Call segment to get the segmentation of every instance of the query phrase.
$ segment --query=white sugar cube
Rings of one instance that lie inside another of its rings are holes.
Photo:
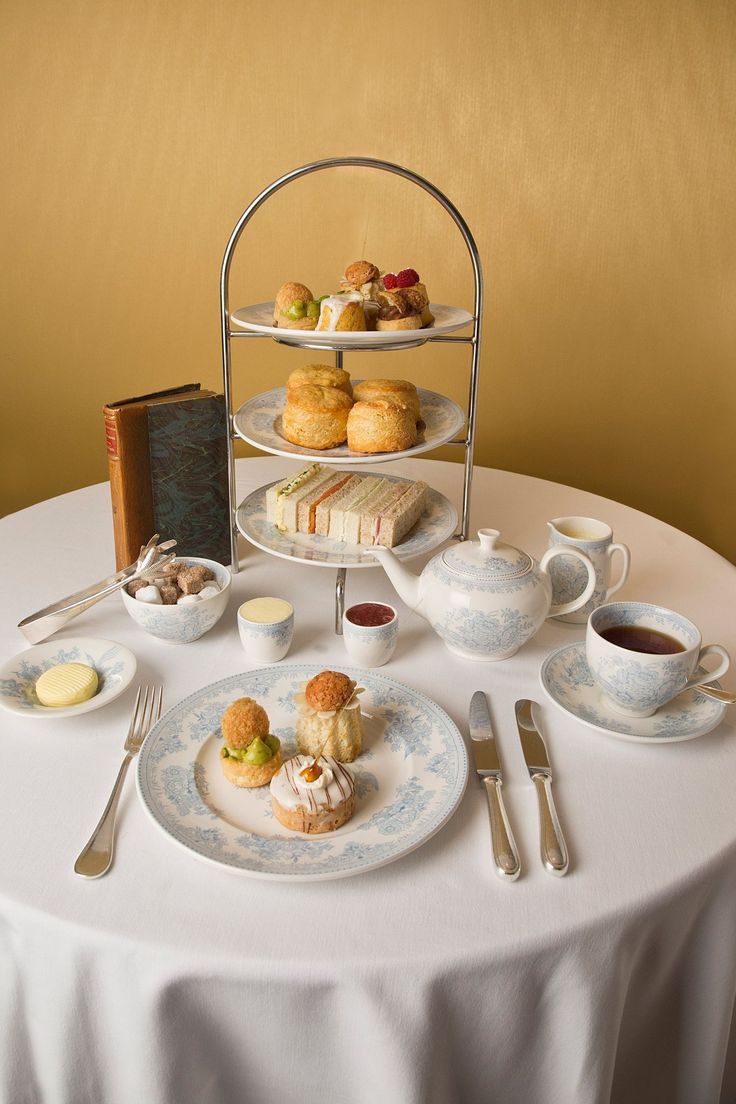
[[[185,594],[177,599],[177,604],[191,604],[198,603],[200,599],[200,594]]]
[[[208,584],[200,591],[198,595],[200,599],[208,599],[220,593],[219,587],[215,584],[209,581]]]
[[[150,604],[162,604],[162,599],[160,591],[158,587],[154,585],[148,585],[138,590],[135,595],[136,600]]]

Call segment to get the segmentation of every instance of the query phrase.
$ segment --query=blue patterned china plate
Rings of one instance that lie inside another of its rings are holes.
[[[234,325],[262,336],[269,336],[280,342],[307,348],[342,349],[389,349],[406,348],[421,345],[436,336],[448,334],[465,327],[473,322],[473,315],[464,309],[442,304],[429,304],[434,318],[433,324],[418,330],[388,331],[322,331],[279,328],[273,325],[274,303],[270,301],[251,305],[233,311],[229,317]]]
[[[468,772],[467,752],[459,731],[445,712],[429,698],[384,675],[352,668],[340,668],[366,690],[360,697],[365,736],[362,754],[349,766],[354,775],[357,801],[354,816],[338,831],[312,836],[286,830],[272,814],[269,787],[239,789],[224,779],[219,756],[222,743],[220,723],[224,709],[239,697],[254,697],[268,712],[272,732],[281,740],[284,759],[295,754],[296,693],[323,668],[313,665],[279,665],[228,677],[199,690],[168,711],[148,734],[137,760],[137,786],[144,808],[167,837],[199,859],[233,872],[257,878],[301,882],[334,879],[362,873],[399,859],[429,840],[455,812],[464,791]]]
[[[285,457],[310,458],[328,464],[347,463],[354,464],[374,464],[379,461],[409,457],[431,450],[453,439],[465,424],[465,413],[459,405],[449,398],[422,388],[417,389],[421,409],[422,423],[417,443],[406,450],[389,453],[361,453],[350,450],[346,444],[323,450],[310,449],[291,443],[282,435],[281,418],[286,401],[286,386],[254,396],[245,402],[233,416],[233,428],[242,439],[262,450]]]
[[[282,533],[266,518],[266,492],[277,480],[256,490],[246,497],[237,510],[236,521],[239,530],[246,539],[257,547],[276,556],[318,566],[375,568],[379,562],[371,555],[369,546],[352,545],[316,534]],[[424,514],[406,536],[393,550],[399,559],[408,560],[433,551],[454,534],[458,522],[457,511],[450,501],[438,491],[428,488]],[[382,478],[395,482],[411,482],[401,477],[382,474]]]
[[[693,689],[685,691],[657,711],[654,715],[644,718],[627,717],[612,709],[593,680],[587,663],[584,640],[559,647],[545,659],[539,672],[542,687],[550,699],[567,713],[595,731],[616,738],[639,743],[674,743],[696,738],[713,730],[725,716],[726,705],[704,695]],[[720,686],[715,680],[713,686]]]
[[[100,708],[116,699],[127,689],[136,673],[136,657],[126,648],[112,641],[82,637],[78,638],[61,638],[54,641],[47,641],[26,649],[0,667],[0,707],[26,718],[56,718],[81,714]],[[99,681],[99,691],[87,701],[68,707],[49,707],[41,704],[35,692],[35,683],[41,675],[52,666],[73,662],[82,663],[96,669]]]

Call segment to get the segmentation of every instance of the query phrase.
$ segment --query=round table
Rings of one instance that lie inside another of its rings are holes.
[[[348,660],[334,626],[335,572],[275,558],[246,545],[227,611],[216,627],[193,645],[174,647],[146,635],[128,616],[118,595],[96,605],[57,635],[102,637],[127,645],[139,660],[134,685],[106,708],[77,717],[34,721],[3,713],[0,890],[2,952],[0,1097],[18,1104],[128,1104],[345,1101],[360,1104],[448,1104],[452,1102],[705,1104],[736,1099],[736,1071],[731,1026],[736,990],[736,744],[729,717],[707,736],[666,746],[627,743],[592,731],[547,700],[539,684],[539,665],[552,648],[583,638],[583,628],[549,621],[515,657],[496,664],[470,663],[448,652],[426,622],[399,602],[381,568],[347,572],[347,601],[376,598],[398,606],[399,645],[385,673],[432,698],[450,715],[467,741],[467,711],[473,690],[487,690],[504,770],[504,791],[523,865],[519,881],[503,883],[492,870],[486,797],[473,773],[454,817],[423,846],[392,864],[352,878],[303,884],[256,880],[196,861],[151,824],[129,779],[120,805],[115,862],[105,878],[85,882],[71,868],[110,794],[138,683],[163,682],[166,708],[196,689],[248,668],[234,620],[240,602],[261,592],[282,595],[295,605],[296,630],[287,662],[338,668]],[[705,641],[720,641],[736,656],[736,570],[710,549],[654,518],[588,493],[517,474],[478,468],[474,472],[471,529],[492,525],[509,542],[539,557],[547,544],[546,521],[568,513],[601,518],[632,548],[632,571],[620,596],[673,606],[699,623]],[[4,660],[26,647],[15,626],[24,616],[108,574],[114,561],[108,484],[100,484],[33,506],[0,522],[2,566],[2,653]],[[520,695],[538,700],[554,771],[557,804],[571,853],[571,871],[561,880],[548,876],[539,860],[537,803],[516,735],[513,705]],[[459,504],[462,469],[446,462],[418,460],[380,466],[381,470],[423,479]],[[270,457],[238,461],[239,496],[294,469],[293,462]]]

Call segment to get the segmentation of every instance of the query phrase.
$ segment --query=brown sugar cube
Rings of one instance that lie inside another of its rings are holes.
[[[135,596],[138,590],[149,585],[148,581],[142,578],[138,578],[131,581],[127,586],[127,591],[130,596]]]
[[[182,565],[175,561],[173,561],[162,568],[162,575],[166,577],[175,579],[178,574],[182,569]]]
[[[192,565],[180,570],[177,577],[177,581],[182,593],[186,595],[199,593],[203,588],[208,577],[212,577],[211,572],[205,567],[201,565]]]
[[[176,583],[169,584],[165,583],[160,589],[163,604],[176,604],[181,594],[181,591]]]

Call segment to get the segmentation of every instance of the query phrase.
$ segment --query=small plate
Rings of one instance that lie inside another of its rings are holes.
[[[90,638],[67,638],[37,644],[18,654],[0,667],[0,706],[9,711],[27,718],[54,718],[85,713],[105,706],[121,695],[131,683],[137,667],[135,656],[126,648],[112,641]],[[85,663],[97,671],[100,684],[97,694],[87,701],[72,706],[59,708],[42,706],[35,693],[35,684],[39,677],[52,666],[71,662]]]
[[[430,326],[415,330],[393,331],[361,331],[345,332],[285,329],[273,325],[273,301],[240,308],[230,314],[230,321],[236,325],[251,332],[271,337],[283,343],[311,348],[338,349],[405,348],[423,344],[435,336],[447,334],[462,328],[473,322],[473,316],[465,309],[439,304],[430,304],[430,309],[434,317],[434,323]]]
[[[428,697],[383,674],[346,667],[340,669],[366,689],[361,697],[365,734],[363,750],[350,767],[356,782],[356,812],[338,831],[312,836],[286,830],[272,814],[269,786],[240,790],[225,779],[218,759],[222,743],[220,724],[224,710],[238,697],[251,696],[266,708],[272,732],[281,740],[285,759],[295,753],[296,692],[321,669],[317,666],[276,664],[269,668],[246,671],[206,686],[176,705],[151,729],[136,762],[138,793],[148,814],[169,839],[196,858],[235,873],[256,878],[296,882],[319,881],[360,874],[399,859],[420,846],[437,833],[457,809],[467,781],[468,761],[464,741],[450,717]]]
[[[649,717],[643,718],[626,717],[612,709],[594,682],[587,663],[584,640],[559,647],[543,661],[540,673],[542,687],[552,701],[566,712],[594,731],[632,742],[645,743],[668,743],[679,742],[702,736],[716,727],[725,715],[726,705],[706,696],[693,689],[685,691]],[[713,686],[720,686],[715,680]]]
[[[369,546],[353,545],[315,534],[283,533],[266,520],[266,492],[277,480],[251,493],[239,506],[236,515],[236,523],[241,534],[255,546],[271,554],[304,563],[332,568],[353,567],[369,568],[378,566],[378,561],[371,553]],[[406,536],[392,551],[400,560],[408,560],[434,550],[454,533],[458,522],[457,511],[450,501],[433,488],[428,488],[425,512]],[[382,477],[393,482],[412,482],[397,476],[383,475]]]
[[[465,424],[465,414],[460,406],[449,398],[422,388],[417,388],[421,409],[422,423],[417,443],[408,449],[392,453],[367,454],[351,451],[346,444],[325,450],[309,449],[289,442],[282,434],[281,421],[286,399],[287,387],[281,387],[255,396],[245,402],[233,416],[233,426],[237,434],[251,445],[273,454],[294,458],[308,457],[327,463],[373,464],[391,459],[399,459],[416,455],[432,450],[452,440]]]

